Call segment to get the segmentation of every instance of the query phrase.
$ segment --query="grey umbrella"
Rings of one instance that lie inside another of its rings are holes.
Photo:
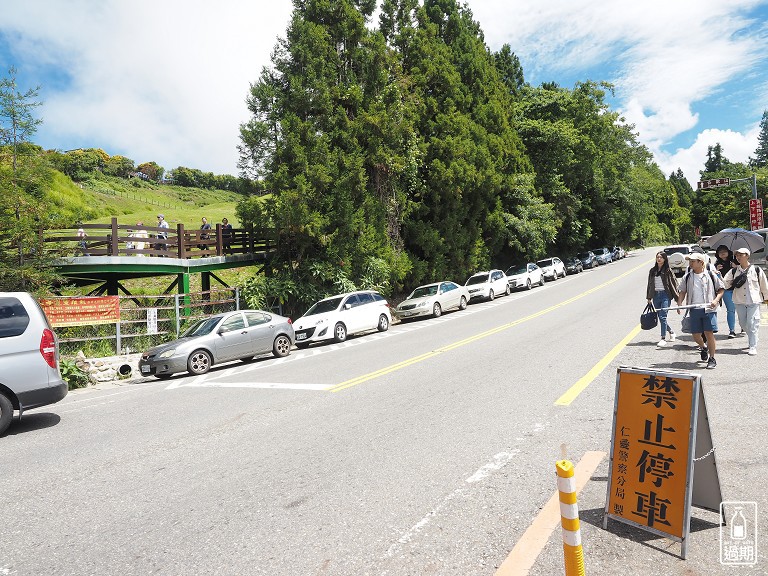
[[[711,236],[708,240],[709,245],[715,249],[721,245],[725,245],[732,252],[739,248],[747,248],[752,252],[759,250],[765,247],[765,241],[760,234],[741,228],[726,228]]]

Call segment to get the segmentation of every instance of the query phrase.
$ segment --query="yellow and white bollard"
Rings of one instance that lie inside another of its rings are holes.
[[[585,572],[578,511],[576,487],[573,464],[567,460],[558,460],[556,465],[561,517],[562,533],[566,576],[584,576]]]

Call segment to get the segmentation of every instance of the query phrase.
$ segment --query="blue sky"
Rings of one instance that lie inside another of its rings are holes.
[[[101,147],[111,155],[122,153],[138,163],[153,160],[168,169],[181,165],[221,174],[236,173],[238,128],[248,117],[245,105],[248,90],[270,58],[277,37],[284,35],[292,7],[288,0],[265,1],[135,0],[27,0],[4,4],[0,18],[0,75],[15,65],[21,89],[40,85],[42,124],[34,141],[47,148]],[[535,85],[550,80],[568,88],[583,80],[612,81],[617,91],[609,103],[632,123],[666,175],[679,167],[694,184],[705,161],[707,146],[720,142],[731,161],[746,161],[756,148],[758,126],[768,100],[768,0],[650,0],[634,3],[599,0],[467,0],[493,51],[508,42],[523,64],[526,80]]]

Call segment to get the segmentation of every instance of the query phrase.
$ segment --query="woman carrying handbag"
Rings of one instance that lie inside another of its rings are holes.
[[[656,254],[656,263],[649,271],[647,290],[647,302],[653,304],[658,313],[661,334],[661,338],[657,345],[659,347],[666,347],[667,341],[674,342],[675,334],[669,326],[667,320],[667,311],[672,301],[677,301],[679,294],[675,277],[669,266],[666,252],[661,251]]]

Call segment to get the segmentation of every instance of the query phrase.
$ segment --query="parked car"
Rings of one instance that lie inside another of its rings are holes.
[[[560,277],[565,277],[567,273],[565,265],[559,257],[551,257],[537,261],[537,265],[542,269],[543,273],[547,280],[556,280]]]
[[[241,310],[218,314],[198,320],[182,333],[179,339],[150,348],[141,355],[138,365],[141,374],[145,376],[151,375],[161,379],[170,378],[174,373],[187,372],[195,375],[206,374],[213,365],[236,360],[247,360],[259,355],[270,353],[277,357],[288,356],[294,343],[294,329],[289,318],[258,310]]]
[[[374,330],[387,331],[391,323],[390,307],[385,298],[375,291],[366,290],[336,295],[317,302],[294,323],[297,347],[303,348],[314,342],[333,340],[337,342],[345,341],[349,335]]]
[[[506,274],[510,288],[513,290],[524,289],[530,290],[536,284],[543,286],[545,283],[545,278],[542,270],[536,263],[529,263],[521,265],[514,265],[507,269]]]
[[[475,274],[468,279],[465,284],[469,291],[470,296],[470,300],[482,298],[484,299],[493,300],[496,296],[501,294],[508,295],[511,290],[506,276],[503,271],[494,269],[489,271],[482,271]]]
[[[596,256],[592,251],[588,251],[577,254],[577,257],[581,260],[583,268],[586,269],[588,268],[591,269],[597,266],[598,264]]]
[[[592,250],[596,258],[599,265],[604,265],[612,262],[612,256],[610,251],[605,247],[600,247]]]
[[[428,315],[438,317],[446,310],[454,309],[464,310],[467,306],[470,299],[468,290],[464,287],[450,281],[442,281],[418,287],[412,291],[408,297],[396,307],[395,314],[402,319]]]
[[[564,264],[565,264],[567,273],[572,274],[579,273],[583,271],[583,265],[581,259],[575,256],[565,257]]]
[[[685,244],[681,245],[675,245],[664,247],[663,252],[667,254],[669,267],[675,275],[679,277],[684,275],[688,268],[688,261],[685,256],[693,252],[701,253],[705,255],[705,263],[709,263],[709,257],[704,249],[697,244]]]
[[[33,296],[25,292],[0,292],[0,436],[9,426],[16,410],[22,415],[24,411],[57,402],[66,396],[69,387],[60,374],[58,341],[43,310]]]
[[[620,246],[614,246],[611,252],[613,261],[618,260],[625,258],[626,256],[625,250]]]

